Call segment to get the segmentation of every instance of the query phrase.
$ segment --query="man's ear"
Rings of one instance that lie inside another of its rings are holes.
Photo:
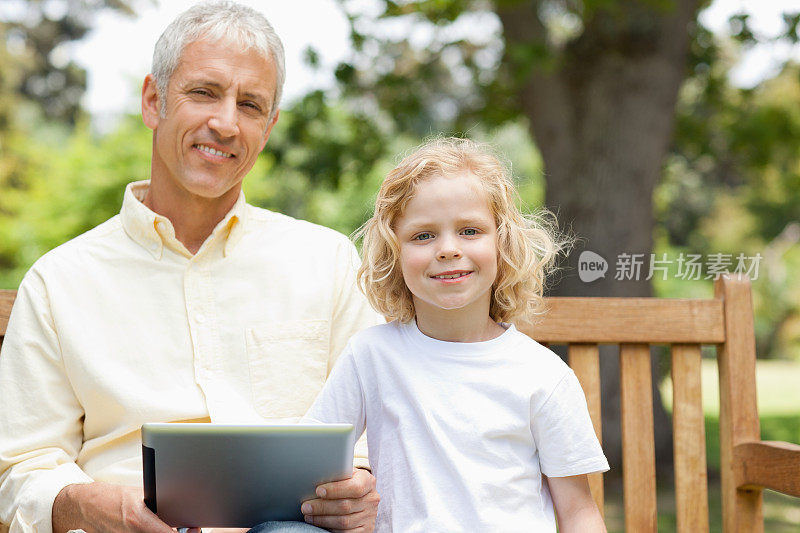
[[[156,86],[156,82],[152,74],[148,74],[145,78],[142,88],[141,105],[142,118],[145,125],[152,130],[156,130],[160,117],[160,109],[161,103]]]
[[[263,151],[264,148],[271,133],[272,129],[278,120],[280,112],[280,110],[276,110],[275,114],[267,127],[263,138],[261,147],[259,151]]]

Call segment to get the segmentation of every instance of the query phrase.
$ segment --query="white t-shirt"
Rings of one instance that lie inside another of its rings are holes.
[[[583,392],[572,370],[555,354],[510,326],[499,337],[485,342],[459,343],[440,341],[423,335],[414,321],[404,324],[394,322],[369,328],[352,337],[306,417],[325,423],[353,423],[359,435],[366,426],[370,460],[380,496],[376,532],[465,532],[556,531],[551,497],[541,475],[560,477],[608,470],[608,464],[592,428]]]

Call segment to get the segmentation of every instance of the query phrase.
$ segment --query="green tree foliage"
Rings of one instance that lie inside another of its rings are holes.
[[[678,110],[677,126],[673,149],[665,167],[664,179],[657,195],[657,217],[661,224],[661,248],[706,254],[716,252],[762,256],[758,280],[754,283],[758,356],[800,359],[800,278],[797,274],[800,255],[800,117],[796,103],[800,98],[800,65],[788,63],[777,76],[751,89],[739,89],[727,83],[725,63],[718,62],[710,68],[702,69],[685,84]],[[707,281],[701,290],[710,295],[710,287]]]
[[[86,123],[79,123],[75,130],[67,134],[60,133],[51,137],[30,135],[23,131],[14,131],[8,143],[19,172],[24,175],[25,188],[5,187],[0,195],[0,287],[16,287],[26,271],[38,257],[69,239],[88,230],[119,212],[125,183],[149,177],[151,137],[138,117],[129,117],[114,133],[98,138],[93,135]]]
[[[88,31],[96,13],[107,8],[132,16],[131,1],[125,0],[5,0],[0,11],[0,281],[18,281],[20,274],[46,246],[63,242],[53,231],[45,231],[43,221],[31,229],[32,205],[38,205],[37,194],[47,194],[37,190],[37,182],[49,184],[54,190],[63,185],[58,173],[76,162],[56,168],[49,156],[62,151],[82,139],[88,144],[88,130],[83,124],[70,139],[71,129],[86,119],[79,105],[86,86],[86,73],[67,57],[65,45],[82,38]],[[62,216],[70,216],[56,210],[53,224],[57,226]],[[86,146],[73,157],[87,156]],[[67,231],[74,229],[70,224],[61,228]]]
[[[0,38],[5,46],[4,59],[12,60],[15,73],[8,84],[0,84],[0,90],[10,89],[20,98],[33,102],[41,109],[48,120],[54,120],[74,125],[81,116],[80,100],[86,88],[86,72],[69,59],[66,53],[65,44],[79,40],[89,31],[94,16],[99,10],[110,9],[129,15],[134,14],[130,0],[5,0],[4,12],[7,20],[0,20]],[[4,77],[9,74],[7,63],[3,63]]]

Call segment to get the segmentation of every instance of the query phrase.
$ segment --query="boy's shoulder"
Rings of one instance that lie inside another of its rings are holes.
[[[376,346],[387,344],[392,345],[396,345],[402,341],[403,335],[402,330],[404,326],[396,321],[392,321],[371,326],[361,330],[352,336],[349,341],[354,350],[357,351],[372,346]]]
[[[569,366],[566,363],[560,356],[547,347],[541,344],[526,334],[514,328],[513,334],[516,341],[515,345],[515,349],[509,352],[509,356],[514,358],[521,368],[530,367],[535,373],[547,372],[558,375],[562,375],[570,370]]]

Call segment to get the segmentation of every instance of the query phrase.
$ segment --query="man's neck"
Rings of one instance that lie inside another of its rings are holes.
[[[177,190],[159,180],[152,180],[142,203],[154,212],[169,219],[173,226],[177,240],[181,242],[191,254],[195,254],[210,235],[214,229],[233,207],[238,199],[240,188],[238,187],[232,189],[219,198],[206,198],[194,195],[184,190]]]

